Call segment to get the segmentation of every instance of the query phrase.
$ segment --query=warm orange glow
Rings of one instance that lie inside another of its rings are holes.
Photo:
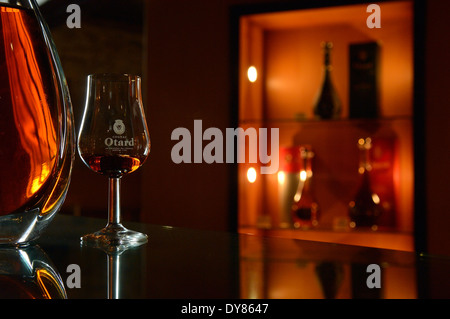
[[[250,183],[254,183],[256,181],[257,175],[256,170],[252,167],[247,170],[247,178]]]
[[[372,199],[375,204],[379,204],[380,203],[380,199],[378,195],[374,193],[373,195],[372,193]]]
[[[360,138],[358,141],[358,144],[361,146],[363,146],[365,142],[365,139],[364,138]]]
[[[37,283],[41,289],[43,297],[46,299],[52,299],[50,294],[44,282],[46,280],[43,278],[48,278],[49,276],[49,275],[46,270],[42,269],[38,269],[36,272]]]
[[[23,167],[29,170],[29,176],[25,191],[26,198],[22,198],[23,202],[30,198],[39,191],[50,175],[53,169],[57,155],[57,143],[56,130],[52,118],[43,79],[41,73],[33,39],[27,28],[27,24],[24,10],[2,7],[0,11],[4,42],[4,51],[8,74],[14,120],[20,144],[29,157],[29,168]],[[14,32],[7,31],[14,30]]]
[[[307,178],[307,174],[308,175],[306,171],[304,170],[303,169],[300,173],[300,180],[303,182],[305,182]]]
[[[44,299],[63,298],[67,298],[65,292],[62,288],[55,276],[51,273],[45,269],[36,269],[36,280],[40,289],[41,289],[42,296]]]
[[[282,185],[284,184],[285,180],[286,177],[284,172],[283,171],[279,171],[277,175],[278,181],[279,184]]]
[[[257,80],[257,70],[254,66],[250,66],[248,69],[247,74],[249,81],[253,83],[254,82]]]

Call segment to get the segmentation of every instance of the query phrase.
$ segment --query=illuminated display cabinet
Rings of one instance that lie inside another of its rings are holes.
[[[263,233],[267,235],[406,250],[414,250],[414,87],[415,66],[414,57],[414,5],[412,1],[388,1],[380,4],[381,28],[370,28],[367,20],[373,11],[367,12],[368,4],[356,4],[341,6],[266,11],[251,10],[239,15],[238,123],[241,128],[279,128],[279,174],[259,174],[261,163],[238,164],[238,231],[245,233]],[[361,176],[358,172],[360,161],[358,140],[371,138],[371,184],[384,210],[375,227],[353,227],[349,215],[349,205],[354,199],[361,182]],[[294,149],[309,146],[314,154],[312,160],[313,190],[319,209],[317,223],[309,227],[296,228],[288,213],[302,168],[293,169],[289,162],[298,159]],[[332,66],[331,79],[341,103],[341,116],[333,119],[317,119],[313,112],[315,100],[322,85],[324,58],[322,44],[325,40],[333,44],[330,57]],[[367,94],[366,103],[352,100],[353,86],[363,87],[364,79],[355,74],[355,58],[367,59],[371,54],[373,63],[361,66],[372,68],[372,91]],[[378,113],[358,114],[359,107],[373,107],[374,102]],[[354,51],[368,46],[364,53]]]

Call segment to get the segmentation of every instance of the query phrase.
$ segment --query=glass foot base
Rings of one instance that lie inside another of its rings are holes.
[[[126,229],[126,228],[119,224],[117,225],[109,225],[102,229],[94,233],[85,235],[81,237],[81,244],[85,246],[100,248],[106,251],[118,251],[139,246],[144,244],[148,242],[148,238],[147,235],[136,231]]]

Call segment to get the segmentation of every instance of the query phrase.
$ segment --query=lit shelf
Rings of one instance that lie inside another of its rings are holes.
[[[288,238],[323,242],[379,248],[406,251],[414,251],[414,245],[413,234],[408,232],[386,231],[356,230],[343,230],[309,229],[305,230],[301,229],[267,229],[252,227],[240,227],[238,233],[254,235],[262,235],[272,237]]]
[[[413,116],[407,115],[397,115],[399,116],[394,116],[375,118],[368,118],[352,119],[348,118],[330,119],[301,119],[289,118],[267,119],[241,119],[238,123],[245,125],[261,125],[267,123],[273,126],[278,124],[281,125],[292,124],[319,125],[328,124],[332,125],[335,124],[349,124],[353,125],[371,123],[380,123],[380,124],[393,122],[400,121],[411,121]]]

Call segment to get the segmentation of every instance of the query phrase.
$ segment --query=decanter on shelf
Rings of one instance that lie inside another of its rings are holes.
[[[354,228],[357,227],[369,227],[375,230],[377,229],[380,216],[383,212],[383,206],[382,208],[380,197],[374,192],[371,184],[370,173],[372,169],[370,157],[370,150],[372,147],[372,139],[368,137],[369,138],[360,138],[358,141],[358,145],[360,156],[360,160],[358,172],[360,175],[360,185],[353,199],[349,204],[350,227]]]
[[[317,226],[319,217],[319,206],[316,200],[313,192],[312,183],[313,172],[312,167],[312,160],[314,156],[311,146],[301,146],[300,155],[302,162],[301,169],[299,175],[299,181],[296,193],[295,193],[292,204],[291,209],[293,224],[294,228],[307,228]]]

